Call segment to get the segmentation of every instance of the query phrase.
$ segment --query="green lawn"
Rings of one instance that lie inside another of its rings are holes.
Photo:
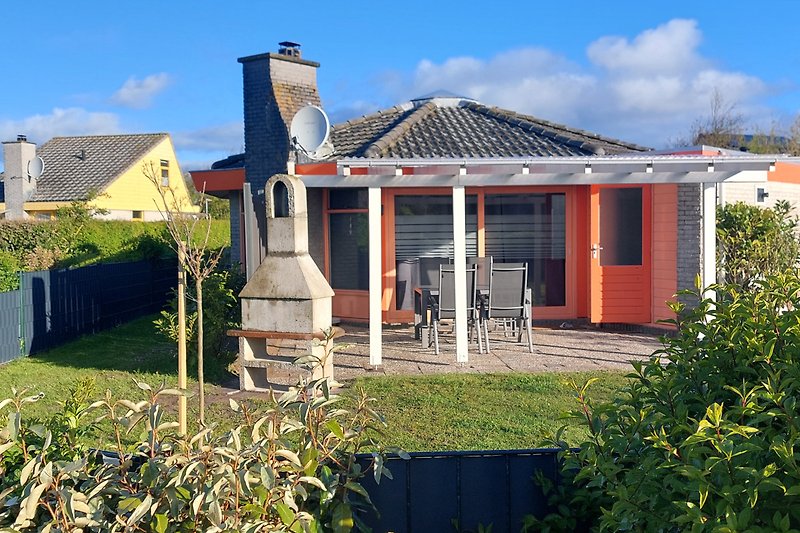
[[[377,400],[376,410],[384,415],[389,425],[383,441],[386,445],[398,445],[410,451],[531,448],[541,446],[544,438],[565,423],[559,416],[577,405],[567,381],[571,378],[580,382],[596,375],[602,379],[591,388],[593,399],[608,399],[624,382],[623,373],[598,372],[575,374],[553,374],[443,375],[420,377],[366,377],[347,384],[342,394],[353,398],[360,387]],[[100,398],[108,388],[115,398],[136,399],[144,397],[133,381],[140,380],[156,386],[163,382],[172,387],[177,385],[175,345],[156,334],[152,322],[155,316],[148,316],[111,330],[85,337],[50,351],[14,361],[0,367],[0,399],[10,396],[10,387],[27,388],[32,392],[44,392],[44,399],[30,406],[29,415],[43,417],[53,413],[78,381],[89,377],[95,380],[95,396]],[[218,384],[236,382],[236,377],[222,370],[209,376],[206,391],[209,408],[207,419],[223,428],[231,427],[237,421],[228,408],[228,396]],[[573,423],[566,434],[569,444],[578,444],[585,433]],[[174,401],[165,408],[175,418]],[[196,391],[196,381],[190,378],[189,388]],[[196,404],[196,399],[189,398],[190,411]],[[196,419],[196,414],[190,412],[190,419]]]
[[[163,383],[170,387],[177,387],[177,365],[175,345],[158,334],[153,326],[154,314],[136,320],[113,329],[84,337],[52,350],[16,360],[0,367],[0,399],[10,397],[12,387],[29,389],[31,393],[44,392],[44,399],[26,407],[28,416],[45,417],[56,411],[78,381],[88,378],[94,378],[95,393],[92,397],[101,398],[109,389],[115,399],[145,399],[144,393],[136,386],[135,381],[142,381],[156,387]],[[217,399],[220,388],[218,383],[236,378],[219,370],[209,373],[207,368],[206,387],[207,401]],[[222,420],[229,426],[232,422],[226,402],[218,401],[209,409],[209,418]],[[172,417],[176,416],[175,401],[165,407]],[[197,391],[197,381],[189,375],[189,387],[191,391]],[[191,412],[196,401],[190,398],[189,403]],[[190,420],[196,419],[196,413],[190,413]]]
[[[608,400],[626,381],[623,372],[564,373],[471,375],[459,374],[418,377],[379,377],[359,378],[353,385],[354,389],[363,388],[368,395],[377,399],[376,410],[385,416],[388,426],[384,441],[388,444],[397,445],[409,451],[423,451],[469,449],[509,449],[542,447],[544,438],[569,421],[559,419],[562,414],[578,408],[569,379],[581,383],[592,377],[602,378],[590,387],[592,400]],[[572,420],[564,437],[572,445],[577,445],[588,434]]]

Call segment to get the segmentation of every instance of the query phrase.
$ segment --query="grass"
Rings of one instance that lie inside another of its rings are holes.
[[[608,400],[625,382],[624,374],[617,371],[563,374],[521,374],[473,375],[457,374],[416,377],[365,377],[348,384],[342,394],[350,399],[356,397],[361,389],[377,400],[375,410],[384,415],[389,425],[382,443],[399,446],[410,451],[529,448],[542,446],[544,438],[566,423],[558,417],[577,406],[568,380],[582,382],[593,376],[602,378],[589,389],[594,400]],[[56,412],[78,381],[91,377],[95,383],[95,397],[101,397],[108,388],[114,398],[137,399],[144,397],[134,381],[143,381],[156,387],[163,382],[170,387],[177,386],[175,345],[157,334],[152,323],[154,316],[147,316],[111,330],[82,338],[50,351],[14,361],[0,367],[0,399],[10,396],[11,387],[45,393],[44,399],[30,406],[27,416],[46,417]],[[234,382],[235,377],[218,366],[216,373],[207,371],[207,420],[225,430],[238,422],[228,407],[228,396],[220,384]],[[566,441],[575,446],[586,436],[585,429],[572,422],[566,433]],[[197,420],[196,400],[190,397],[190,421]],[[175,401],[164,405],[170,418],[176,419]],[[189,388],[196,392],[197,383],[190,375]]]
[[[599,381],[589,388],[593,401],[609,400],[627,380],[622,372],[468,375],[460,374],[417,377],[373,377],[356,379],[351,390],[362,388],[368,395],[377,399],[375,410],[384,415],[388,425],[383,443],[399,446],[409,451],[434,451],[464,449],[511,449],[541,447],[545,438],[563,425],[568,425],[564,440],[575,446],[587,436],[586,430],[575,422],[560,419],[561,415],[578,407],[569,380],[581,383],[592,377],[600,377]]]
[[[11,388],[28,389],[31,394],[41,392],[45,394],[43,399],[26,407],[26,416],[44,418],[58,411],[72,388],[80,381],[89,378],[94,380],[94,398],[101,398],[109,389],[115,399],[145,399],[144,393],[136,386],[136,381],[142,381],[156,387],[163,383],[170,387],[177,387],[177,364],[175,344],[159,335],[153,325],[154,315],[141,318],[113,329],[84,337],[52,350],[16,360],[0,367],[0,400],[11,396]],[[207,362],[206,375],[206,395],[209,402],[225,395],[219,384],[234,379],[233,375]],[[215,401],[206,413],[209,420],[222,420],[228,428],[234,423],[227,408],[227,397],[224,402]],[[196,400],[190,397],[189,421],[197,419]],[[173,420],[177,417],[175,405],[174,400],[164,406]],[[189,374],[188,386],[191,391],[197,391],[197,381]]]

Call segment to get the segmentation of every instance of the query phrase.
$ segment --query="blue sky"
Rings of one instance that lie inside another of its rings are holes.
[[[167,131],[172,134],[183,169],[192,170],[243,149],[241,69],[237,57],[275,51],[280,40],[301,42],[304,58],[321,62],[317,80],[324,107],[335,123],[441,89],[524,113],[654,147],[663,147],[688,132],[693,121],[707,113],[715,89],[756,129],[785,131],[800,111],[800,54],[797,32],[800,9],[799,1],[745,2],[652,2],[432,1],[378,2],[157,1],[119,2],[39,0],[5,5],[1,34],[4,45],[0,91],[0,140],[11,140],[20,132],[39,144],[57,135]]]

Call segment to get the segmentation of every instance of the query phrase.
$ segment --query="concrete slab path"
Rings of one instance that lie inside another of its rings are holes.
[[[534,353],[529,353],[525,344],[517,344],[515,338],[504,337],[501,331],[490,332],[492,351],[488,354],[479,354],[477,344],[470,343],[469,362],[463,365],[456,362],[454,337],[447,334],[440,335],[440,355],[436,356],[431,348],[423,348],[419,340],[414,340],[412,326],[385,326],[383,334],[383,364],[374,369],[369,363],[369,330],[363,325],[343,324],[346,334],[337,340],[341,347],[334,357],[335,377],[340,382],[364,375],[402,375],[448,373],[556,372],[587,371],[602,369],[613,370],[628,370],[632,360],[647,360],[652,353],[663,346],[657,333],[615,331],[588,326],[561,328],[536,327],[533,331]]]

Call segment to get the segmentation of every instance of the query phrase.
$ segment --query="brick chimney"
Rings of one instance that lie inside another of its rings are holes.
[[[18,135],[17,140],[3,142],[4,160],[4,190],[6,209],[5,218],[11,220],[19,220],[27,217],[23,209],[24,203],[31,198],[36,188],[36,179],[30,176],[28,170],[29,162],[36,157],[36,145],[28,142],[26,136]]]
[[[290,146],[289,129],[293,117],[298,110],[309,104],[320,105],[316,74],[319,63],[302,59],[299,44],[288,41],[280,43],[279,53],[268,53],[238,58],[243,68],[245,156],[246,182],[250,184],[253,196],[254,210],[261,239],[261,258],[266,252],[266,229],[264,196],[263,192],[266,181],[273,175],[286,172]]]

